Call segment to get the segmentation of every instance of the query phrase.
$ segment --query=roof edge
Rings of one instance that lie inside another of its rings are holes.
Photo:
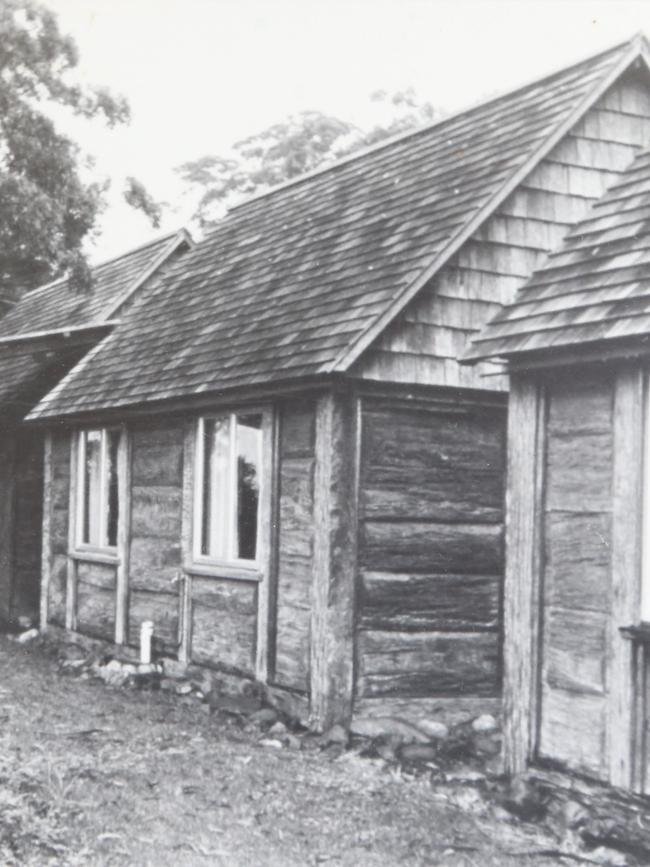
[[[119,320],[109,320],[101,321],[78,326],[69,326],[56,329],[22,333],[0,337],[0,348],[15,346],[20,344],[39,341],[59,337],[66,339],[79,335],[96,332],[101,333],[110,331],[119,324]]]
[[[644,35],[638,33],[628,44],[629,48],[611,70],[597,82],[525,161],[490,198],[486,203],[450,240],[444,249],[439,252],[414,281],[402,290],[383,312],[377,315],[358,336],[337,358],[327,369],[332,372],[346,372],[435,275],[493,213],[527,176],[619,77],[626,72],[635,61],[642,59],[650,72],[650,44]]]
[[[406,139],[426,133],[447,122],[475,110],[511,96],[536,84],[540,84],[547,80],[597,58],[642,40],[650,52],[650,44],[644,34],[640,31],[629,39],[592,54],[586,55],[566,66],[557,67],[551,72],[529,79],[513,88],[472,102],[433,121],[393,135],[308,171],[275,185],[264,191],[252,194],[233,204],[227,208],[227,213],[231,213],[252,203],[320,175],[341,167]]]
[[[184,244],[188,245],[190,249],[196,245],[189,232],[183,227],[175,233],[170,242],[153,261],[148,268],[139,275],[131,286],[124,292],[122,296],[109,307],[103,317],[105,321],[111,320],[117,314],[119,310],[129,299],[164,263],[178,248]]]

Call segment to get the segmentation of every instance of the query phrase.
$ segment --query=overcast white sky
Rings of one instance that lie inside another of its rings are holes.
[[[650,36],[650,0],[44,0],[58,13],[62,29],[75,37],[81,53],[80,71],[84,81],[107,86],[130,99],[133,117],[130,127],[112,132],[80,120],[69,127],[84,149],[96,157],[98,172],[118,180],[131,173],[145,182],[156,197],[171,201],[163,229],[172,229],[186,220],[188,203],[183,203],[173,166],[206,153],[219,153],[242,136],[259,130],[290,113],[317,108],[358,123],[363,120],[371,91],[381,88],[391,91],[411,86],[424,98],[443,110],[454,110],[537,77],[625,39],[642,29]],[[116,203],[106,214],[93,258],[111,255],[146,240],[154,232],[142,217]]]

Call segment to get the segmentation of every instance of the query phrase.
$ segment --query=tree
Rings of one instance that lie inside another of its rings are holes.
[[[83,243],[101,210],[107,185],[83,181],[82,176],[82,156],[77,145],[57,129],[51,114],[62,108],[84,118],[102,120],[112,127],[129,121],[129,108],[126,100],[112,95],[104,88],[85,88],[73,79],[79,57],[74,40],[60,32],[55,14],[34,0],[0,0],[0,203],[0,294],[5,300],[69,271],[76,287],[89,286],[90,273],[83,251]],[[129,203],[143,210],[155,225],[159,222],[160,210],[136,179],[128,178],[124,194]]]
[[[223,214],[225,208],[241,198],[264,190],[394,135],[433,120],[438,115],[430,103],[419,101],[413,88],[391,94],[382,90],[374,92],[370,98],[383,117],[365,129],[319,111],[303,111],[234,144],[229,155],[207,155],[180,165],[176,170],[188,187],[198,195],[197,220],[201,226],[208,225]]]

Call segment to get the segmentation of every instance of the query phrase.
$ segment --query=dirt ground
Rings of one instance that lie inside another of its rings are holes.
[[[264,746],[259,730],[209,713],[208,705],[164,692],[113,688],[93,679],[81,680],[61,673],[50,651],[39,643],[24,645],[0,637],[0,863],[8,865],[174,865],[247,865],[344,865],[350,867],[405,865],[459,865],[521,867],[569,863],[543,852],[554,845],[531,826],[515,823],[487,806],[478,787],[465,784],[432,785],[426,776],[411,778],[382,762],[347,752],[337,757],[330,753]]]

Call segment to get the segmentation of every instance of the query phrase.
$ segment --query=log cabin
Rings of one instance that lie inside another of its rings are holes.
[[[469,355],[473,358],[505,359],[511,378],[509,457],[505,656],[505,751],[509,771],[516,773],[544,759],[594,779],[643,794],[650,794],[648,737],[650,622],[650,287],[650,150],[642,150],[631,165],[569,233],[564,243],[518,293],[515,300],[490,322],[475,341]]]
[[[452,723],[500,709],[502,674],[503,529],[507,380],[489,360],[470,367],[459,364],[469,340],[515,293],[566,233],[620,176],[650,137],[650,86],[647,43],[637,38],[511,92],[313,172],[238,205],[164,275],[154,293],[137,298],[115,327],[29,412],[28,421],[45,436],[41,628],[52,624],[122,644],[137,645],[141,622],[150,620],[161,652],[238,677],[255,679],[317,729],[357,717],[394,715]]]
[[[188,248],[191,242],[186,232],[182,231],[158,239],[92,268],[92,286],[86,291],[74,289],[65,278],[25,293],[0,320],[0,519],[0,622],[8,627],[23,617],[38,622],[40,601],[43,467],[43,434],[22,424],[23,415],[103,337],[108,334],[135,295],[145,290],[170,262]]]

